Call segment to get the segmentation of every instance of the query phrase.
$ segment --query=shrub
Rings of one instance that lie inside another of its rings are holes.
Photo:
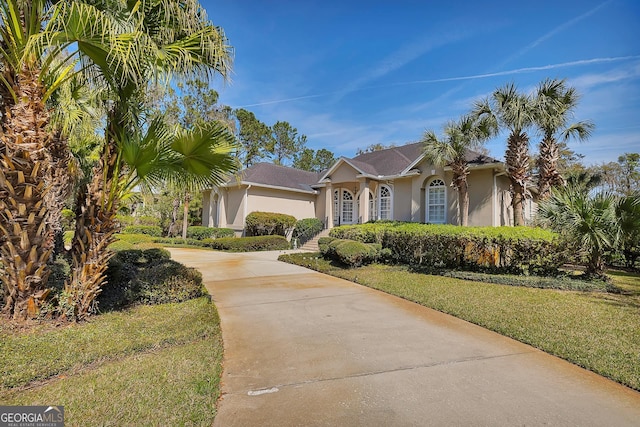
[[[206,246],[219,250],[238,252],[263,251],[274,250],[282,250],[289,249],[289,242],[282,236],[251,236],[253,237],[233,238],[220,238],[208,241]]]
[[[153,236],[146,234],[124,234],[120,233],[115,235],[115,238],[121,241],[124,241],[132,244],[147,243],[152,242],[157,239]]]
[[[150,249],[144,250],[135,249],[119,251],[110,261],[107,273],[107,282],[103,287],[98,299],[100,310],[111,310],[138,303],[147,304],[156,304],[174,302],[180,302],[206,295],[206,290],[203,285],[201,274],[196,270],[185,266],[170,259],[170,254],[165,249]]]
[[[187,238],[192,238],[197,240],[201,240],[214,237],[216,229],[214,228],[203,226],[188,226],[187,229]]]
[[[568,252],[557,234],[537,228],[519,227],[462,227],[450,225],[432,225],[394,222],[396,223],[373,223],[354,226],[343,226],[332,229],[330,235],[336,238],[357,240],[363,242],[381,244],[386,250],[388,260],[407,264],[497,272],[523,274],[554,275],[568,258]]]
[[[345,240],[336,245],[334,250],[338,261],[351,267],[358,267],[372,262],[376,260],[378,252],[380,248],[380,244],[369,244],[351,240]]]
[[[321,238],[319,242],[320,252],[324,258],[334,260],[351,267],[356,267],[371,263],[377,260],[380,254],[381,249],[381,245],[377,244],[370,244],[352,240],[345,239]]]
[[[324,227],[324,225],[322,221],[316,218],[305,218],[297,221],[294,228],[293,237],[297,238],[301,246],[303,244],[322,231]]]
[[[193,238],[191,239],[201,240],[213,238],[228,237],[234,237],[235,234],[233,230],[228,228],[221,228],[198,226],[191,226],[187,228],[187,238]]]
[[[329,248],[329,244],[336,238],[330,237],[321,237],[318,241],[318,245],[320,253],[324,256]]]
[[[291,229],[295,225],[296,221],[295,217],[285,214],[265,212],[253,212],[246,216],[246,232],[247,236],[256,236],[275,235],[286,236],[287,231]]]
[[[135,225],[131,225],[133,226],[128,226],[123,229],[121,233],[128,234],[145,234],[156,237],[160,237],[162,235],[162,231],[161,227],[157,226]]]

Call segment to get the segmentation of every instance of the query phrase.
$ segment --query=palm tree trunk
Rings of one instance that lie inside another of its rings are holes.
[[[72,249],[73,269],[71,278],[65,285],[65,300],[61,305],[67,310],[62,314],[75,320],[83,320],[96,310],[96,300],[106,279],[105,274],[109,260],[114,254],[106,248],[115,240],[113,235],[120,229],[117,219],[118,199],[114,193],[118,191],[118,162],[116,138],[113,124],[116,118],[110,117],[110,131],[107,135],[104,149],[99,164],[94,168],[91,182],[79,191],[76,204],[76,226]]]
[[[560,156],[559,148],[555,140],[552,136],[547,136],[540,142],[538,164],[539,175],[538,186],[540,199],[544,200],[550,196],[551,188],[561,186],[565,184],[565,182],[561,174],[559,173],[557,164]]]
[[[523,132],[512,134],[508,137],[507,149],[505,155],[507,173],[511,183],[512,197],[512,205],[514,217],[514,226],[524,226],[523,203],[526,197],[528,184],[530,180],[529,169],[528,136]]]
[[[18,103],[6,105],[2,120],[2,130],[0,136],[0,235],[3,241],[0,250],[0,258],[5,272],[1,279],[4,285],[5,304],[1,312],[17,320],[36,317],[44,300],[48,296],[47,282],[49,271],[47,264],[51,254],[53,243],[52,234],[47,224],[48,212],[44,200],[50,188],[45,178],[49,167],[47,151],[51,135],[45,130],[49,122],[49,114],[42,101],[44,89],[38,78],[39,71],[24,68],[17,78],[15,87]]]
[[[465,160],[462,158],[460,163],[453,163],[452,166],[454,177],[452,183],[458,193],[459,224],[462,226],[468,226],[469,195],[468,194],[468,184],[467,177],[469,173],[469,168]]]

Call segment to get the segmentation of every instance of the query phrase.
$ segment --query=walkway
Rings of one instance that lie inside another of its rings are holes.
[[[170,249],[174,259],[199,269],[220,313],[225,347],[225,358],[222,385],[223,395],[215,422],[216,426],[474,426],[542,425],[619,426],[640,424],[640,394],[611,381],[530,347],[472,324],[356,284],[276,261],[277,252],[238,254],[181,249]]]

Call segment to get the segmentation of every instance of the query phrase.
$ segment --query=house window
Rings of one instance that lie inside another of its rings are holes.
[[[348,190],[343,190],[342,197],[342,222],[347,223],[353,223],[353,207],[354,205],[353,200],[353,196]]]
[[[383,220],[388,220],[392,219],[391,208],[392,205],[391,196],[392,195],[391,190],[388,186],[384,185],[380,186],[379,202],[380,210],[379,214],[379,218]]]
[[[334,203],[333,207],[334,211],[334,224],[338,224],[353,223],[354,201],[354,197],[352,193],[347,190],[334,190]]]
[[[445,208],[446,206],[446,194],[444,181],[440,179],[435,179],[430,182],[427,191],[427,215],[426,222],[431,223],[446,223],[446,218]]]

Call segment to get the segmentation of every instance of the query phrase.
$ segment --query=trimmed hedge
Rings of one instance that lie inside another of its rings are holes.
[[[238,252],[263,251],[274,250],[284,250],[289,249],[290,245],[286,238],[281,236],[268,235],[270,236],[257,236],[237,238],[220,238],[202,242],[208,247],[219,250]]]
[[[151,236],[158,237],[162,236],[162,228],[158,226],[138,225],[133,225],[131,226],[126,226],[122,231],[123,234],[146,234]]]
[[[538,228],[520,227],[462,227],[450,225],[439,225],[396,222],[392,223],[373,223],[358,225],[337,227],[331,230],[330,235],[335,238],[358,240],[367,243],[377,243],[389,251],[390,260],[401,263],[445,268],[519,274],[552,275],[558,274],[558,270],[569,258],[568,250],[556,233]]]
[[[234,237],[235,234],[233,230],[228,228],[220,228],[200,226],[188,226],[187,229],[187,238],[199,240],[214,238],[227,237]]]
[[[294,228],[293,237],[297,238],[300,245],[304,244],[306,242],[311,239],[319,233],[324,229],[324,225],[322,221],[316,218],[305,218],[297,221]]]
[[[258,236],[275,235],[286,236],[287,231],[293,228],[296,223],[295,217],[285,214],[265,212],[253,212],[246,216],[245,227],[246,225],[246,236]]]
[[[368,264],[377,260],[381,251],[381,245],[377,244],[358,242],[360,241],[342,239],[322,238],[323,242],[319,244],[321,254],[326,258],[333,259],[351,267],[357,267]]]
[[[150,249],[144,250],[135,249],[120,251],[110,259],[106,275],[107,281],[98,297],[98,303],[101,310],[112,310],[135,304],[149,304],[176,303],[203,296],[208,294],[202,283],[202,276],[196,269],[190,268],[170,259],[170,253],[163,249]]]

